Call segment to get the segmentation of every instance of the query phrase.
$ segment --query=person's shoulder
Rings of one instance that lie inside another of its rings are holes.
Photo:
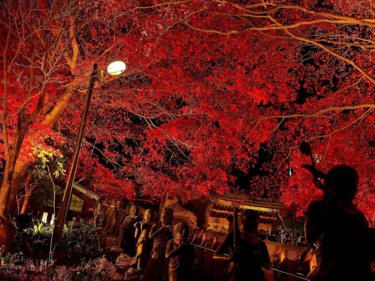
[[[360,209],[359,210],[357,206],[354,206],[354,209],[352,213],[353,217],[356,218],[357,222],[363,226],[368,227],[368,222],[363,212]]]
[[[310,203],[307,208],[306,213],[307,216],[316,214],[317,213],[322,212],[324,209],[326,204],[323,200],[319,199],[320,200],[315,200]]]

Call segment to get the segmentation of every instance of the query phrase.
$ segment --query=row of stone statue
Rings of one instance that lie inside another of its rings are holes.
[[[131,206],[126,217],[119,223],[120,226],[118,232],[124,252],[133,257],[130,268],[126,274],[125,279],[146,281],[151,280],[185,281],[194,279],[194,262],[195,256],[194,247],[189,240],[189,227],[185,222],[180,222],[173,225],[173,209],[165,208],[161,215],[160,222],[155,222],[155,212],[149,208],[144,212],[142,220],[138,215],[139,207]],[[213,256],[214,260],[223,260],[228,267],[227,280],[235,280],[250,279],[256,281],[266,281],[264,268],[270,268],[270,260],[265,243],[258,237],[257,228],[259,220],[259,214],[252,210],[243,210],[238,219],[238,234],[229,233],[222,244]],[[113,231],[113,225],[108,221],[103,229]]]
[[[107,212],[102,212],[107,219],[106,223],[97,219],[96,224],[102,223],[103,232],[107,235],[116,236],[124,252],[133,258],[130,268],[127,273],[128,279],[146,280],[155,280],[184,281],[187,277],[191,276],[194,262],[194,249],[190,244],[186,243],[189,236],[189,228],[187,224],[183,222],[178,223],[173,226],[173,210],[167,208],[163,211],[159,222],[155,222],[155,212],[150,209],[145,210],[142,219],[139,215],[139,208],[136,206],[131,206],[127,215],[124,216],[124,210],[119,206],[112,206],[112,208],[107,208]]]

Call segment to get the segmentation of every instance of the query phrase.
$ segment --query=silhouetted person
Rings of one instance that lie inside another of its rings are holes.
[[[324,194],[322,199],[312,202],[307,209],[305,228],[307,242],[318,250],[318,268],[308,277],[314,281],[353,280],[367,281],[371,279],[370,254],[368,250],[368,239],[367,235],[369,231],[367,222],[363,214],[353,203],[356,194],[358,189],[358,175],[354,168],[346,165],[340,165],[331,169],[327,174],[325,179]]]
[[[165,256],[168,263],[168,281],[184,281],[191,280],[192,278],[194,262],[195,255],[193,246],[188,242],[189,232],[189,228],[187,224],[183,222],[180,222],[175,225],[173,229],[173,239],[169,240],[166,247],[166,251]]]
[[[230,261],[227,280],[232,281],[262,281],[266,280],[264,271],[271,266],[269,254],[265,244],[258,236],[258,231],[257,233],[259,215],[256,211],[250,210],[244,210],[240,215],[238,222],[239,233],[237,234],[236,241],[236,249],[234,249],[234,242],[233,242],[235,234],[232,232],[228,234],[223,243],[219,248],[214,256],[214,259],[221,260],[226,260]]]

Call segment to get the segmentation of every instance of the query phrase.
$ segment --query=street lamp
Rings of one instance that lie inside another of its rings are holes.
[[[122,74],[126,69],[126,64],[124,62],[120,61],[114,61],[110,63],[107,68],[107,72],[111,75],[113,75],[113,76]]]
[[[72,189],[80,152],[85,127],[92,95],[95,82],[98,80],[98,67],[97,63],[94,63],[89,82],[89,86],[87,90],[85,105],[83,111],[81,119],[79,132],[77,138],[76,145],[67,181],[66,186],[63,197],[61,206],[58,215],[54,232],[54,240],[57,241],[61,240],[64,225],[69,207],[72,193]],[[109,64],[107,71],[112,75],[117,75],[121,74],[125,71],[126,67],[125,63],[120,61],[116,61]]]

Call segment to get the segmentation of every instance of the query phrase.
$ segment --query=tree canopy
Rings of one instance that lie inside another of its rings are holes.
[[[240,188],[250,195],[281,199],[287,206],[293,206],[300,216],[308,203],[319,194],[309,173],[300,167],[310,160],[297,150],[302,140],[312,144],[315,162],[325,172],[338,163],[346,163],[356,168],[360,176],[359,206],[373,223],[375,218],[374,168],[375,162],[374,98],[375,6],[372,0],[237,1],[207,0],[158,1],[70,0],[58,1],[6,0],[1,2],[0,23],[4,27],[0,37],[2,49],[2,128],[0,154],[3,165],[3,181],[0,193],[0,213],[4,214],[15,205],[15,201],[28,173],[44,158],[47,163],[55,162],[55,176],[62,174],[68,167],[80,121],[81,112],[92,64],[96,62],[104,69],[110,61],[120,59],[127,63],[127,71],[116,78],[102,71],[95,87],[77,177],[88,186],[108,196],[132,198],[141,195],[156,197],[173,195],[188,199],[215,191],[220,193]]]

